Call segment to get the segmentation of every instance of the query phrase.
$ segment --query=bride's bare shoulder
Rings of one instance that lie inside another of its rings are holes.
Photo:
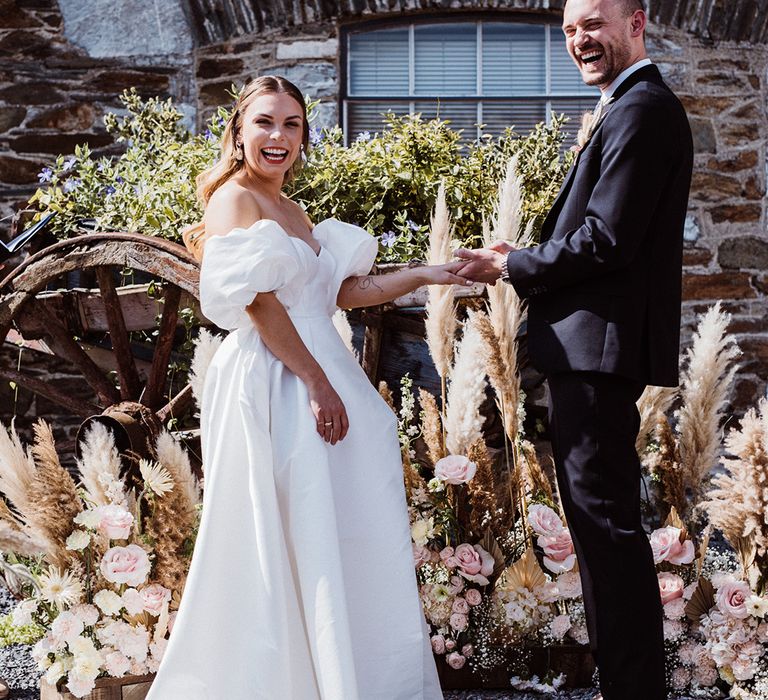
[[[206,237],[218,235],[225,235],[235,228],[247,228],[262,217],[261,211],[253,194],[245,187],[233,181],[229,181],[216,190],[208,201],[203,219]]]

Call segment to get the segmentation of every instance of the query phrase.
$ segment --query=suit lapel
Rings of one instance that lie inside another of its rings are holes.
[[[629,89],[643,80],[657,82],[663,82],[660,72],[655,65],[649,65],[638,70],[623,81],[613,94],[611,102],[604,108],[597,125],[592,129],[591,141],[602,127],[605,119],[613,106]],[[567,174],[555,200],[542,225],[540,241],[545,241],[550,237],[554,229],[554,223],[557,219],[567,197],[585,146],[578,153],[576,158]]]

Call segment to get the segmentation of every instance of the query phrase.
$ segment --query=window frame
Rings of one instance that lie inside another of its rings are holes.
[[[545,33],[545,47],[546,65],[545,72],[546,94],[526,95],[485,95],[477,94],[460,96],[402,95],[355,96],[350,94],[349,55],[349,39],[351,34],[378,30],[408,28],[410,32],[409,50],[413,52],[413,28],[418,25],[459,24],[477,23],[479,35],[481,24],[510,24],[554,27],[555,31],[562,31],[562,15],[558,13],[489,10],[485,11],[406,14],[397,17],[375,18],[347,21],[339,24],[339,88],[337,105],[340,125],[344,135],[344,143],[349,144],[347,105],[349,101],[359,102],[399,102],[408,105],[411,112],[411,103],[434,100],[441,103],[476,101],[482,108],[482,103],[546,102],[545,111],[546,124],[550,124],[552,114],[551,105],[552,101],[590,101],[593,95],[551,94],[551,30]],[[482,78],[482,61],[479,56],[483,45],[478,41],[478,86]],[[412,52],[409,58],[409,68],[414,68]],[[475,139],[482,133],[478,127]],[[600,95],[594,94],[595,103]]]

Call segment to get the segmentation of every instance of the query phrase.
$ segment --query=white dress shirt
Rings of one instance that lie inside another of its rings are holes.
[[[613,82],[602,91],[601,101],[606,102],[610,99],[618,88],[627,78],[638,70],[653,63],[650,58],[646,58],[638,61],[626,69],[617,76]]]

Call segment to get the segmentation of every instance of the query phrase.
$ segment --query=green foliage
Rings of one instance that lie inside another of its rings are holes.
[[[72,157],[59,156],[52,167],[41,171],[40,180],[50,185],[36,192],[31,200],[39,209],[57,212],[52,229],[57,236],[68,237],[84,220],[95,219],[95,229],[106,231],[135,231],[179,241],[182,228],[199,220],[203,214],[195,197],[195,179],[199,172],[213,163],[218,153],[218,141],[226,113],[215,115],[204,135],[192,136],[181,124],[182,115],[170,102],[154,98],[144,101],[132,90],[123,93],[121,99],[128,113],[124,118],[110,112],[104,120],[108,132],[114,135],[116,142],[127,146],[120,157],[95,159],[86,145],[77,147]]]
[[[45,630],[40,626],[34,623],[21,626],[15,626],[12,619],[13,615],[9,613],[5,615],[0,616],[0,648],[14,644],[33,644],[44,636]]]
[[[555,118],[551,126],[539,125],[527,136],[517,136],[511,129],[498,139],[489,136],[469,145],[462,142],[461,133],[440,119],[425,120],[419,115],[400,117],[388,115],[381,133],[361,138],[344,147],[340,128],[312,132],[317,145],[310,151],[307,164],[288,192],[305,206],[313,221],[333,217],[360,225],[381,239],[381,262],[401,262],[424,256],[430,216],[441,181],[446,183],[447,201],[455,223],[455,239],[470,248],[480,244],[482,218],[490,216],[497,189],[510,157],[519,151],[524,187],[524,214],[537,231],[556,194],[571,158],[562,156],[563,117]],[[38,190],[30,201],[41,211],[54,211],[53,232],[62,238],[71,235],[84,221],[93,220],[95,229],[133,231],[179,241],[183,228],[200,220],[202,212],[195,196],[195,177],[214,162],[228,111],[221,107],[202,135],[191,135],[181,124],[182,116],[169,100],[142,100],[133,89],[122,94],[126,116],[106,115],[106,128],[126,150],[121,156],[95,159],[86,146],[76,148],[74,156],[61,156],[39,175],[45,187]]]
[[[390,114],[385,117],[385,128],[374,136],[364,135],[345,148],[339,127],[322,133],[320,141],[311,152],[306,166],[293,185],[292,196],[302,202],[313,221],[333,217],[360,225],[381,238],[381,259],[385,262],[405,261],[424,255],[430,217],[441,181],[445,182],[447,203],[455,224],[455,239],[465,246],[474,247],[480,245],[482,218],[490,218],[498,187],[511,156],[520,152],[519,166],[524,185],[524,221],[534,220],[534,231],[538,230],[556,195],[572,157],[561,157],[564,117],[555,118],[550,127],[540,123],[529,135],[520,138],[509,128],[500,138],[486,137],[469,145],[462,143],[460,132],[451,129],[449,123],[438,119],[423,120],[419,114],[400,117]]]

